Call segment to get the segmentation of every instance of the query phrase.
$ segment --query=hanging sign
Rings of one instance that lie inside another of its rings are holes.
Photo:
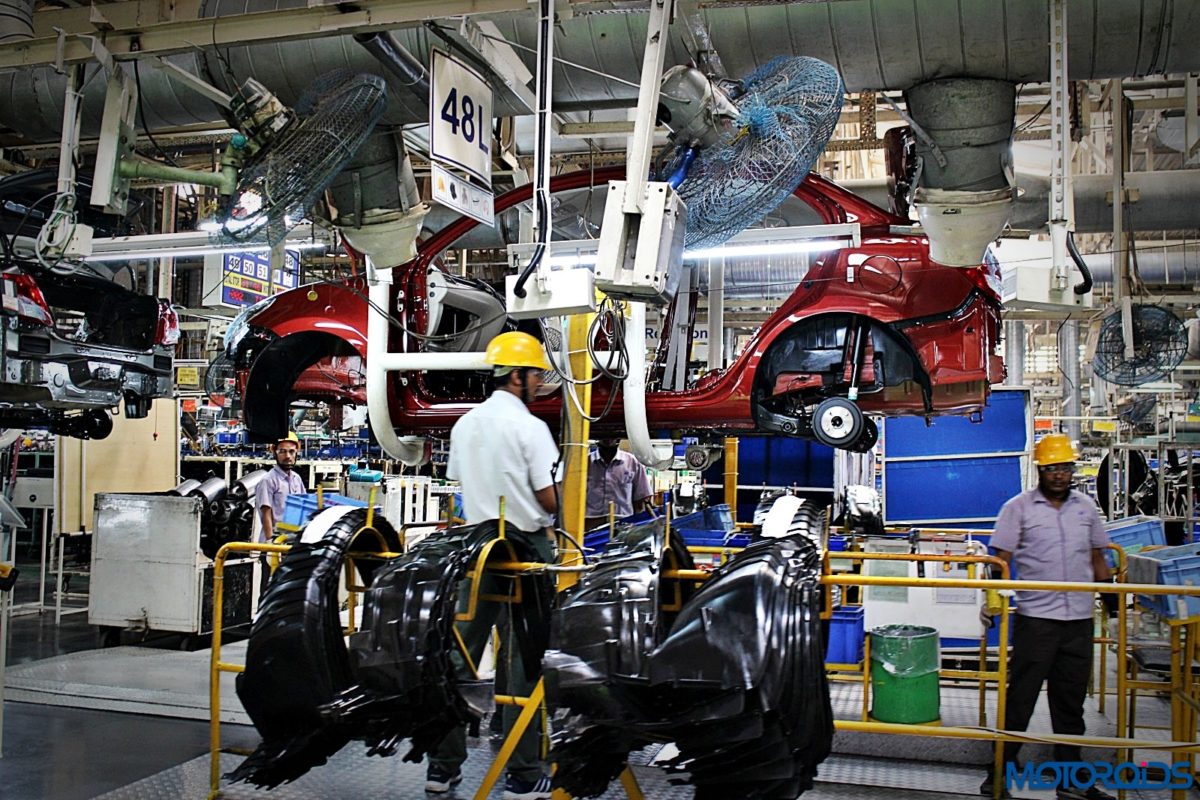
[[[432,158],[463,171],[490,187],[492,170],[492,91],[487,81],[475,70],[434,48],[431,55],[430,126],[430,150]]]

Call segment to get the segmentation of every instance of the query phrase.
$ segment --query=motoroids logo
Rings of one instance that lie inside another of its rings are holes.
[[[1030,762],[1019,768],[1013,763],[1006,764],[1005,784],[1008,789],[1043,789],[1072,788],[1083,791],[1097,784],[1109,790],[1165,790],[1190,788],[1192,784],[1190,765],[1186,761],[1170,764],[1152,761],[1136,763],[1124,762],[1115,765],[1102,762],[1078,762],[1057,761],[1036,763]]]

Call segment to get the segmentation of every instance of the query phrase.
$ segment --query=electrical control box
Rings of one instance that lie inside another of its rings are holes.
[[[662,305],[670,302],[677,290],[682,269],[683,249],[687,212],[685,204],[669,184],[662,182],[647,182],[640,213],[626,213],[624,201],[628,185],[625,181],[611,181],[609,187],[596,266],[596,287],[612,297]]]

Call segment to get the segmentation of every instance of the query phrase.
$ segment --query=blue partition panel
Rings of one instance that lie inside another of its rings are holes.
[[[896,462],[886,462],[884,467],[887,498],[887,523],[892,524],[928,520],[957,520],[975,518],[995,518],[1004,503],[1020,490],[1022,477],[1020,456],[1002,456],[990,458],[962,458]],[[977,523],[960,523],[969,527]]]
[[[886,456],[892,458],[1021,451],[1027,450],[1026,392],[997,390],[991,393],[981,422],[972,422],[966,417],[947,416],[934,418],[931,425],[927,427],[924,419],[919,417],[887,418],[886,423]]]

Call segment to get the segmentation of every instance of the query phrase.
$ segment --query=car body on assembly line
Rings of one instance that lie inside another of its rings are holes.
[[[713,433],[771,433],[814,438],[835,447],[865,451],[878,435],[869,415],[977,415],[984,406],[990,385],[1003,379],[1003,366],[998,354],[1000,302],[988,267],[950,268],[930,261],[927,238],[912,232],[909,223],[826,180],[810,174],[766,225],[859,224],[860,244],[817,253],[798,246],[790,270],[775,271],[746,295],[778,293],[780,302],[725,368],[703,374],[672,391],[662,390],[664,347],[650,369],[646,406],[650,428]],[[365,279],[349,278],[286,291],[243,313],[227,336],[228,353],[237,366],[247,427],[253,438],[267,441],[286,429],[288,403],[301,399],[343,404],[364,404],[368,302]],[[457,277],[441,258],[449,250],[500,248],[516,239],[517,217],[531,197],[528,184],[496,198],[496,229],[460,217],[421,244],[417,258],[394,269],[390,350],[479,352],[494,334],[516,327],[540,335],[536,325],[506,319],[502,289]],[[445,434],[457,418],[486,395],[486,381],[477,373],[431,371],[389,374],[391,418],[399,434]],[[566,174],[551,182],[555,238],[593,238],[597,232],[607,180],[623,177],[623,170],[612,168]],[[604,378],[593,387],[593,413],[610,408],[592,430],[619,432],[624,426],[620,395],[607,405],[609,384]],[[557,428],[562,399],[560,393],[536,400],[531,410]],[[666,312],[663,329],[672,328],[672,311]],[[726,297],[735,288],[726,277]]]
[[[19,257],[14,244],[19,237],[35,237],[48,211],[38,204],[55,196],[53,171],[37,170],[0,179],[0,236],[5,240],[0,266],[0,427],[48,429],[55,434],[86,439],[102,439],[112,431],[111,410],[121,406],[127,419],[147,417],[155,398],[172,396],[174,347],[180,336],[177,314],[169,302],[131,290],[117,283],[106,266],[46,263]],[[102,233],[126,233],[116,219],[86,209],[80,216]]]

